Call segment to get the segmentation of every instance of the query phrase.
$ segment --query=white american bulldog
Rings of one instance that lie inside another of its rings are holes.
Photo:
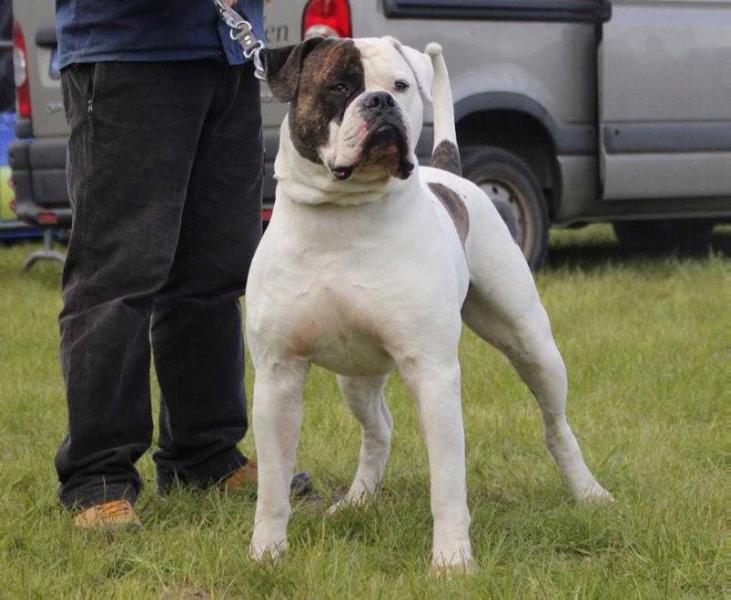
[[[301,419],[302,388],[311,362],[335,372],[343,397],[363,427],[358,469],[348,494],[333,507],[363,502],[377,491],[389,455],[392,421],[383,393],[389,374],[397,369],[417,403],[430,464],[434,567],[471,571],[474,567],[469,535],[458,347],[462,321],[483,339],[505,353],[537,399],[543,415],[546,444],[577,501],[612,499],[587,468],[565,415],[567,388],[566,370],[526,261],[489,198],[478,187],[460,177],[451,94],[440,46],[431,43],[426,54],[400,44],[392,38],[350,40],[312,39],[293,47],[267,51],[268,84],[276,97],[291,104],[283,124],[275,171],[278,182],[274,214],[251,265],[246,298],[246,336],[256,373],[253,402],[253,422],[259,466],[258,499],[250,554],[256,559],[278,556],[286,547],[286,529],[290,513],[289,492]],[[423,99],[433,99],[435,120],[435,146],[431,167],[418,167],[414,150],[422,127]]]

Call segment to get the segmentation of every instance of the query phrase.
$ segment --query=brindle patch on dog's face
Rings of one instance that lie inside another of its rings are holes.
[[[322,162],[318,150],[328,142],[331,123],[341,124],[344,114],[349,104],[365,90],[365,81],[360,52],[352,40],[338,40],[329,38],[323,41],[309,53],[302,66],[297,93],[290,108],[290,128],[293,145],[302,156],[316,163]]]

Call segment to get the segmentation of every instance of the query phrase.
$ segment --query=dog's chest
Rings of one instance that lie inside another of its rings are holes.
[[[373,300],[375,291],[342,277],[329,278],[316,276],[301,285],[289,303],[286,333],[287,345],[292,353],[335,372],[348,375],[369,375],[389,372],[393,367],[393,362],[386,349],[389,333],[385,328],[384,318],[379,312],[381,304]]]

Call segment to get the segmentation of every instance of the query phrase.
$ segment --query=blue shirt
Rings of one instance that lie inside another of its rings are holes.
[[[59,62],[61,68],[73,63],[118,61],[137,62],[208,59],[226,60],[230,64],[246,63],[240,44],[229,37],[229,29],[220,19],[211,0],[56,0],[56,27],[59,46]],[[239,0],[233,7],[252,24],[257,38],[264,41],[263,16],[263,0]]]

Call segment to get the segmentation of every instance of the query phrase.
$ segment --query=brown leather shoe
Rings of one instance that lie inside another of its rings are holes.
[[[100,530],[109,529],[115,529],[129,527],[136,527],[140,525],[140,521],[135,512],[131,503],[126,500],[114,500],[91,506],[84,510],[73,518],[73,525],[82,529],[96,529]]]
[[[247,487],[255,487],[257,483],[258,473],[257,465],[253,460],[248,460],[245,464],[240,467],[225,479],[223,481],[220,485],[221,489],[226,490],[235,490]]]
[[[220,484],[221,490],[237,490],[247,488],[255,489],[258,479],[258,470],[257,465],[253,460],[248,460],[247,463],[240,467],[235,471]],[[312,487],[308,473],[301,472],[294,475],[291,485],[291,492],[298,497],[304,497],[312,494]]]

